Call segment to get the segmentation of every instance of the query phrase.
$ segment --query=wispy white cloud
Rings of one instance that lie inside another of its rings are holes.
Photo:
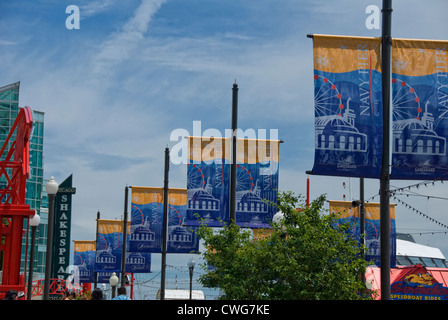
[[[87,3],[79,6],[81,13],[82,11],[81,19],[90,17],[103,12],[107,10],[113,5],[117,2],[114,0],[89,0]]]
[[[16,45],[17,43],[18,42],[12,41],[4,40],[0,39],[0,46],[5,45],[3,46]]]
[[[166,0],[142,0],[141,4],[139,5],[134,14],[123,26],[119,31],[112,34],[109,38],[99,45],[99,51],[94,58],[92,62],[94,74],[102,77],[109,73],[119,63],[130,58],[133,51],[138,47],[139,43],[143,40],[153,16],[165,1]]]

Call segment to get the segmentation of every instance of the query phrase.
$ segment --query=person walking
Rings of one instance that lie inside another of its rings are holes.
[[[121,287],[117,289],[118,296],[115,297],[111,300],[132,300],[126,296],[126,289],[125,287]]]
[[[101,289],[99,288],[95,288],[92,292],[91,296],[91,300],[103,300],[103,293]]]

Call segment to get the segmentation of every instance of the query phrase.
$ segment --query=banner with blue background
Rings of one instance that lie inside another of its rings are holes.
[[[365,225],[364,232],[365,246],[367,250],[365,257],[365,261],[372,261],[375,265],[379,267],[381,266],[380,242],[380,203],[365,203],[364,209]],[[329,201],[330,212],[337,214],[338,217],[337,224],[348,223],[350,226],[350,235],[360,242],[361,236],[359,207],[352,207],[352,203],[348,201]],[[390,203],[390,218],[391,222],[390,233],[390,268],[396,268],[396,237],[395,214],[395,205]]]
[[[196,226],[203,222],[212,227],[217,227],[229,222],[230,182],[231,164],[231,138],[213,137],[189,137],[189,154],[187,168],[187,224]],[[253,139],[237,139],[236,188],[236,202],[235,207],[236,223],[242,227],[257,228],[268,228],[276,211],[276,207],[269,204],[269,202],[277,203],[279,164],[279,140]]]
[[[74,265],[78,267],[79,283],[90,283],[94,282],[95,253],[95,248],[96,242],[92,240],[93,241],[84,241],[74,240]]]
[[[163,236],[163,188],[141,187],[132,187],[131,206],[131,224],[129,244],[128,250],[134,252],[144,252],[161,253]],[[186,213],[187,191],[186,189],[169,188],[168,195],[168,210],[167,253],[187,253],[198,252],[199,248],[199,238],[194,227],[186,226]]]
[[[391,179],[404,179],[427,180],[440,179],[445,181],[448,177],[447,140],[448,136],[448,41],[392,39],[392,125],[393,129],[392,148],[392,162]]]
[[[380,38],[352,37],[313,35],[314,76],[315,135],[315,159],[312,173],[318,175],[375,178],[379,178],[381,170],[382,146],[382,88],[381,79]]]
[[[95,271],[102,272],[121,272],[121,267],[123,247],[123,220],[107,220],[101,219],[97,221],[98,227],[96,246]],[[129,273],[143,273],[150,272],[151,261],[151,257],[150,253],[126,252],[125,261],[125,271]],[[130,228],[128,222],[127,233],[127,244],[126,248],[129,248],[129,234]]]

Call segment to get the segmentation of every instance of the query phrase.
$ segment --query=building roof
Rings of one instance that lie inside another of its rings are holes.
[[[440,259],[446,260],[444,256],[440,249],[433,247],[423,245],[412,242],[399,239],[396,239],[396,254],[403,256],[424,257]]]

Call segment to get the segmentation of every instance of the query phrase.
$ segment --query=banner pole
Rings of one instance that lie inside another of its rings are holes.
[[[125,258],[126,250],[127,228],[127,224],[128,214],[127,208],[128,210],[128,191],[129,189],[127,185],[125,188],[124,208],[123,229],[122,257],[121,264],[121,287],[125,287],[126,262]]]
[[[165,149],[165,163],[164,182],[163,205],[163,216],[162,239],[162,246],[161,277],[160,300],[165,300],[165,280],[166,264],[167,242],[168,208],[168,180],[169,174],[168,176],[169,170],[169,149],[167,146]]]
[[[234,82],[232,90],[232,150],[232,154],[230,186],[230,197],[229,202],[230,206],[229,211],[230,224],[236,223],[236,214],[235,210],[236,200],[236,166],[237,144],[237,124],[238,102],[238,86],[236,82]]]
[[[98,236],[98,222],[100,219],[100,213],[99,209],[97,213],[96,224],[96,228],[95,245],[95,253],[96,251],[96,244]],[[94,267],[94,289],[97,288],[97,281],[98,275],[96,270]],[[95,259],[96,261],[96,256]]]
[[[390,200],[389,196],[390,190],[390,173],[389,175],[390,159],[390,96],[391,62],[391,44],[392,40],[391,35],[392,0],[383,0],[382,17],[382,46],[381,50],[382,78],[383,121],[383,138],[382,161],[382,165],[380,181],[380,235],[381,239],[380,243],[381,251],[381,300],[390,300],[390,295],[391,291],[390,286],[390,211],[389,204]]]
[[[361,251],[361,255],[362,259],[365,259],[365,254],[364,250],[365,244],[365,207],[364,186],[364,178],[360,177],[360,203],[359,207],[360,223],[360,241],[362,250]],[[364,271],[361,275],[362,281],[365,282],[365,274]]]

